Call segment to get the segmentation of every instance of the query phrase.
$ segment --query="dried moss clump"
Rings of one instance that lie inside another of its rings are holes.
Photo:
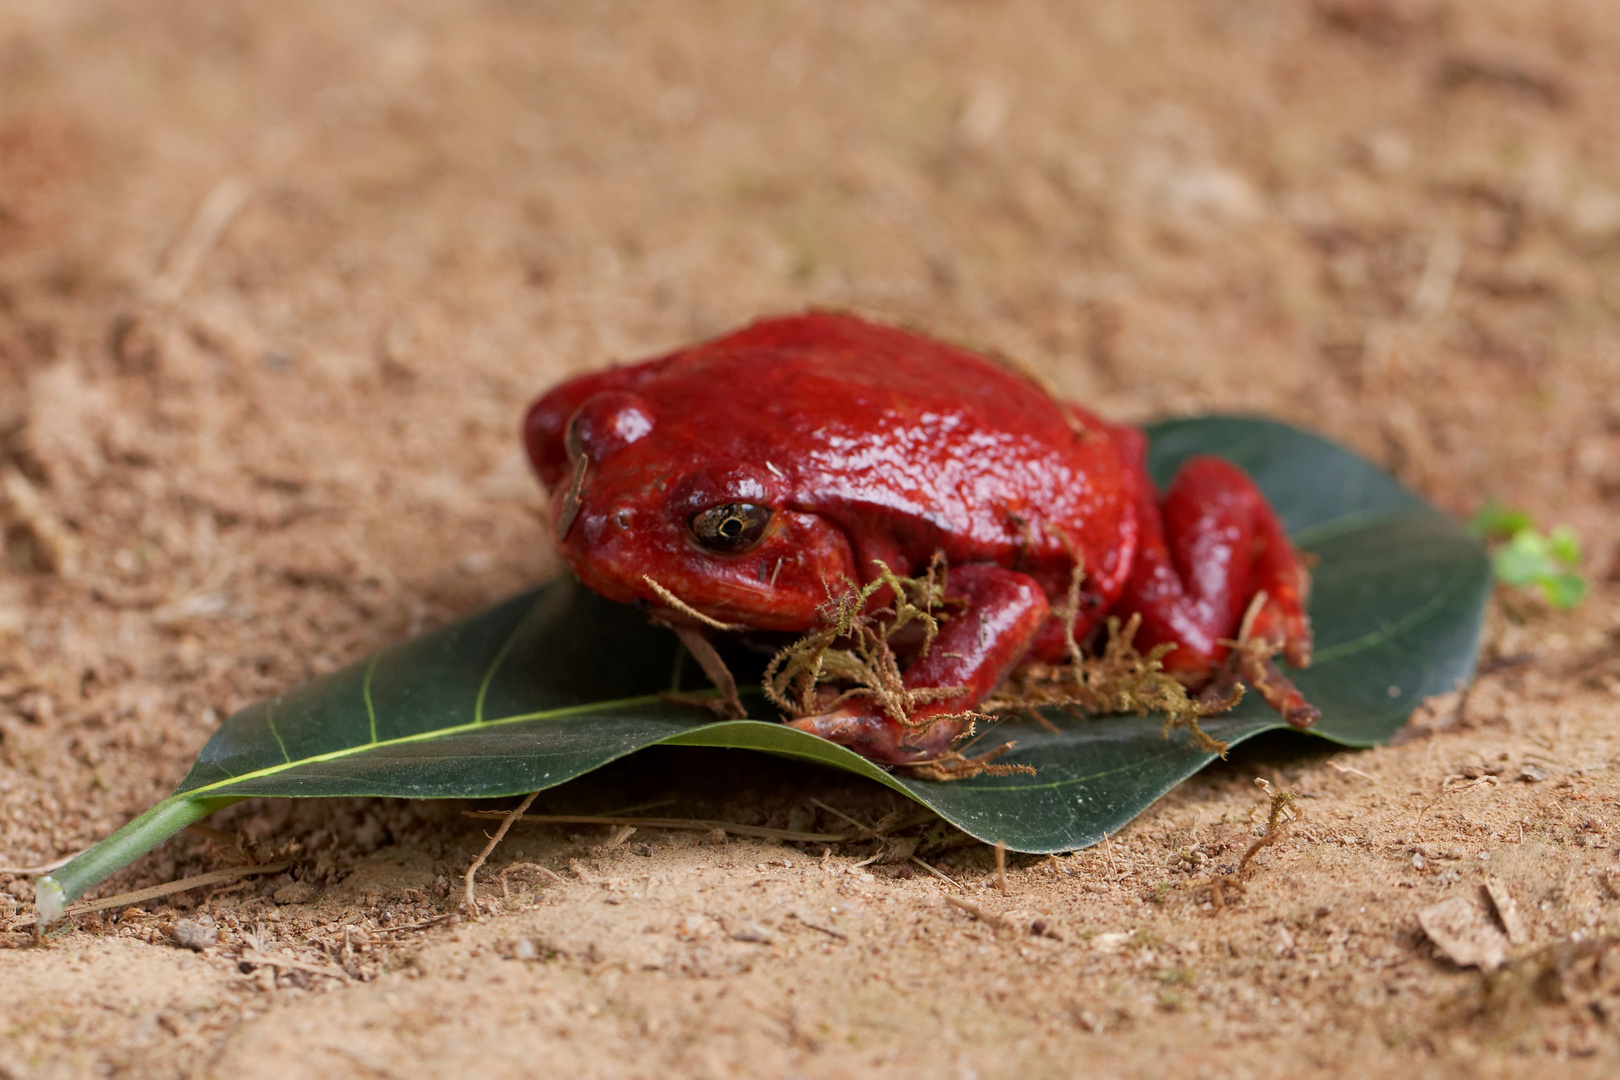
[[[1186,728],[1195,747],[1225,757],[1227,744],[1208,735],[1199,725],[1200,718],[1230,711],[1242,698],[1242,688],[1238,684],[1218,682],[1198,700],[1191,697],[1182,682],[1163,670],[1162,658],[1176,647],[1172,642],[1159,645],[1143,655],[1133,643],[1141,622],[1140,614],[1133,614],[1123,627],[1116,616],[1107,618],[1107,639],[1099,656],[1087,657],[1073,635],[1073,625],[1079,609],[1084,566],[1076,555],[1064,606],[1055,613],[1065,626],[1066,660],[1059,665],[1029,664],[1016,671],[981,707],[991,712],[1032,711],[1042,707],[1075,708],[1094,715],[1133,712],[1144,716],[1155,712],[1164,715],[1163,735],[1178,727]]]
[[[831,594],[822,609],[824,628],[807,634],[776,654],[764,673],[764,692],[771,702],[794,718],[830,711],[855,698],[874,698],[890,716],[908,727],[918,706],[966,694],[966,687],[907,689],[891,640],[914,625],[925,635],[919,655],[927,655],[945,616],[946,564],[942,556],[936,556],[922,577],[900,577],[881,561],[874,561],[879,576],[861,589],[846,581],[842,591]],[[883,589],[891,591],[892,605],[868,612],[867,604]],[[929,718],[929,724],[944,718]]]
[[[1242,697],[1242,687],[1234,683],[1222,695],[1195,699],[1177,678],[1163,670],[1162,658],[1177,646],[1163,643],[1144,654],[1133,645],[1142,617],[1135,613],[1122,625],[1119,617],[1110,617],[1106,622],[1107,637],[1099,656],[1086,656],[1071,638],[1067,661],[1056,665],[1033,663],[1019,669],[979,706],[990,713],[1031,712],[1039,708],[1060,707],[1096,715],[1126,713],[1163,715],[1165,736],[1177,728],[1186,728],[1195,747],[1225,756],[1227,744],[1208,735],[1199,724],[1200,718],[1229,712]]]
[[[1091,714],[1130,713],[1163,715],[1166,736],[1173,728],[1185,727],[1198,748],[1223,755],[1227,745],[1207,735],[1198,724],[1202,717],[1229,711],[1241,697],[1241,686],[1195,700],[1174,676],[1163,670],[1162,659],[1175,645],[1159,645],[1144,655],[1132,644],[1141,618],[1107,620],[1107,638],[1099,655],[1087,656],[1072,636],[1073,615],[1078,609],[1083,569],[1076,561],[1065,606],[1056,613],[1068,627],[1066,660],[1059,664],[1028,663],[1015,672],[977,710],[915,718],[919,707],[966,694],[966,687],[907,688],[895,646],[897,637],[922,638],[916,654],[925,656],[956,603],[946,598],[947,564],[938,553],[922,576],[902,577],[878,561],[878,577],[861,588],[847,582],[843,591],[831,592],[823,611],[823,625],[775,654],[764,675],[764,691],[769,700],[789,716],[797,718],[828,712],[856,698],[873,698],[888,715],[907,727],[922,729],[943,722],[967,721],[958,743],[973,737],[981,721],[990,722],[1012,712],[1029,713],[1047,724],[1036,710],[1056,706]],[[912,769],[929,779],[946,779],[1023,768],[991,764],[991,759],[1011,748],[1011,743],[977,759],[955,751]],[[890,605],[867,611],[872,600],[887,590]]]

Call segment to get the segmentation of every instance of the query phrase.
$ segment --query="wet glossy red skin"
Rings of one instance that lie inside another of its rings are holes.
[[[1306,575],[1266,502],[1242,472],[1214,458],[1192,459],[1161,501],[1143,471],[1144,437],[1054,399],[1019,373],[968,350],[840,314],[814,313],[765,321],[670,355],[573,379],[539,398],[528,414],[524,439],[537,472],[552,494],[552,530],[565,559],[586,585],[615,600],[644,600],[673,621],[692,621],[664,603],[646,576],[713,620],[748,629],[799,632],[815,628],[830,591],[845,581],[869,582],[879,560],[904,575],[921,571],[938,551],[948,559],[950,594],[968,607],[949,621],[930,652],[906,669],[909,687],[967,686],[968,694],[923,709],[917,717],[968,710],[1023,659],[1059,660],[1065,635],[1051,608],[1064,604],[1076,556],[1086,570],[1075,634],[1082,637],[1109,614],[1143,613],[1140,647],[1176,640],[1166,664],[1194,688],[1212,677],[1256,590],[1269,594],[1254,632],[1286,647],[1290,662],[1308,662],[1309,630],[1302,608]],[[905,763],[939,757],[961,726],[950,722],[910,732],[868,703],[795,722],[884,763]],[[774,512],[765,536],[746,552],[723,554],[704,549],[687,527],[694,513],[733,501],[768,505]]]

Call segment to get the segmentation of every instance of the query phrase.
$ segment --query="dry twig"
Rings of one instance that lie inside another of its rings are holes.
[[[701,630],[682,624],[655,617],[653,621],[670,629],[696,661],[719,693],[718,697],[672,691],[664,695],[667,699],[689,704],[696,704],[710,709],[723,719],[744,719],[747,715],[746,708],[742,705],[734,676],[713,644]]]
[[[168,308],[175,304],[185,292],[205,258],[222,236],[232,220],[246,203],[252,191],[251,186],[240,177],[227,177],[216,185],[204,199],[185,230],[174,243],[162,269],[149,284],[149,297],[158,308]]]
[[[928,863],[913,855],[910,860],[920,866],[929,873],[939,879],[961,891],[966,891],[965,887],[944,873]]]
[[[15,467],[7,465],[0,469],[0,515],[8,509],[19,525],[28,530],[48,570],[64,578],[71,579],[77,575],[79,563],[77,538],[48,504],[47,500],[29,480]]]
[[[672,609],[712,629],[729,632],[737,632],[747,628],[739,624],[726,623],[715,619],[694,608],[649,575],[643,575],[643,581]]]
[[[650,829],[684,830],[707,832],[718,830],[734,835],[806,843],[841,843],[863,838],[846,834],[812,833],[702,819],[666,818],[643,818],[579,815],[531,815],[522,816],[524,823],[549,824],[592,824],[622,826]],[[509,812],[491,811],[463,811],[463,816],[480,819],[500,820],[507,817]]]
[[[48,873],[60,868],[74,859],[77,855],[69,855],[52,861],[48,863],[30,867],[10,866],[0,866],[0,874],[7,874],[17,876],[35,876]]]
[[[238,962],[256,966],[267,966],[290,970],[297,970],[310,974],[331,977],[348,984],[353,981],[343,969],[334,965],[320,965],[282,955],[264,952],[258,949],[249,947],[243,949],[237,958]]]
[[[948,904],[971,915],[978,920],[994,927],[1015,930],[1019,929],[1018,924],[1002,915],[989,911],[976,903],[959,897],[947,895],[945,899]]]
[[[1419,808],[1414,824],[1420,824],[1423,816],[1427,811],[1449,797],[1477,790],[1482,787],[1495,787],[1500,785],[1497,776],[1486,774],[1471,778],[1458,775],[1446,777],[1442,782],[1442,789],[1438,797]]]
[[[559,884],[566,884],[566,880],[561,875],[550,869],[539,864],[528,862],[519,862],[504,867],[497,876],[500,883],[503,900],[510,900],[510,895],[507,879],[508,875],[520,870],[533,870]]]
[[[294,865],[290,859],[268,864],[243,866],[213,871],[141,890],[96,900],[76,903],[63,912],[64,918],[96,911],[125,906],[163,897],[205,886],[227,882],[248,876],[278,873]]]
[[[847,940],[847,934],[834,928],[815,922],[798,912],[791,912],[792,917],[808,928],[841,940]]]
[[[522,816],[537,796],[539,792],[530,792],[517,807],[503,815],[503,819],[496,832],[465,873],[465,882],[464,905],[470,918],[477,922],[480,918],[475,895],[475,874],[484,864],[488,857],[504,837],[513,822]]]

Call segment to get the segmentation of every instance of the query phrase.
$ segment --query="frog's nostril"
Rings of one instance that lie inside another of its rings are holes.
[[[623,530],[628,529],[631,525],[633,518],[631,511],[627,508],[620,508],[614,512],[613,517],[614,525],[619,529]]]

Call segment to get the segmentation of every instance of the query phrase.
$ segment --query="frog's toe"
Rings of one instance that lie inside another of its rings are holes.
[[[877,718],[866,714],[857,709],[845,707],[827,712],[805,716],[788,722],[787,726],[811,733],[831,741],[846,745],[857,740],[871,737],[877,733]]]
[[[1239,652],[1241,670],[1244,678],[1264,699],[1271,708],[1277,712],[1294,728],[1303,729],[1312,726],[1320,717],[1320,710],[1309,703],[1295,684],[1282,672],[1271,658],[1251,650]]]
[[[1268,596],[1249,631],[1249,640],[1267,643],[1273,652],[1281,652],[1291,667],[1300,668],[1309,666],[1313,647],[1313,639],[1308,617],[1294,596],[1274,597]]]
[[[931,745],[915,745],[915,734],[883,712],[854,704],[788,721],[788,726],[816,735],[848,748],[876,763],[883,765],[907,764],[937,755],[938,749],[931,744],[939,739],[926,740]]]

